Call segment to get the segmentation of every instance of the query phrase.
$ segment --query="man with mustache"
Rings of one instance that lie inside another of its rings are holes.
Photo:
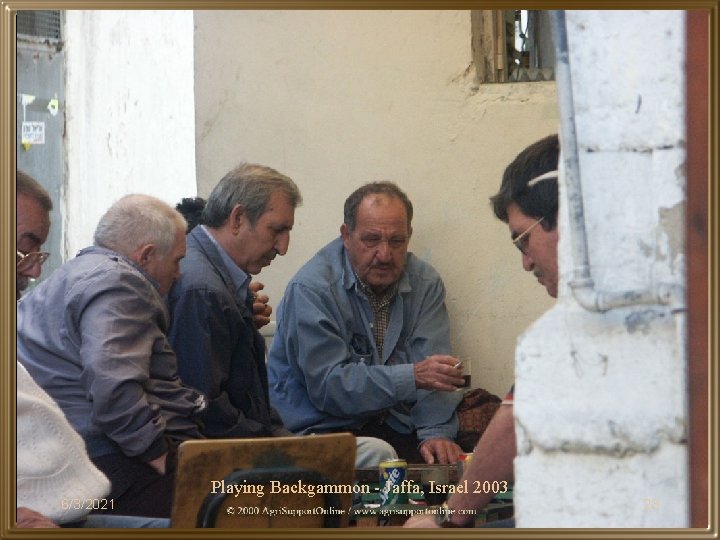
[[[400,456],[412,462],[454,463],[462,450],[454,441],[459,426],[455,409],[463,394],[454,390],[463,385],[462,370],[457,359],[450,356],[449,324],[442,279],[430,265],[408,252],[413,208],[406,194],[391,182],[375,182],[360,187],[345,202],[341,236],[322,248],[292,279],[278,308],[277,328],[268,359],[271,398],[288,428],[297,433],[318,433],[344,431],[376,438],[378,456],[390,443]]]
[[[208,397],[209,405],[205,415],[203,433],[210,438],[256,437],[290,435],[277,414],[270,406],[265,361],[265,343],[253,321],[253,294],[249,286],[252,275],[257,274],[278,255],[285,255],[288,249],[295,209],[302,201],[299,189],[290,178],[269,167],[245,162],[226,174],[213,190],[203,210],[201,223],[187,235],[187,253],[181,264],[182,275],[167,297],[173,318],[169,338],[177,355],[181,380],[203,392]]]

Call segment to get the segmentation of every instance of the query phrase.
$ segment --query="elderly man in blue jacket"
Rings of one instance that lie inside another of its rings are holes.
[[[305,264],[290,282],[278,310],[277,329],[268,358],[271,398],[289,429],[299,433],[324,433],[350,430],[358,435],[373,437],[390,443],[401,457],[413,462],[454,463],[462,450],[454,441],[459,426],[455,410],[463,394],[454,391],[464,383],[460,361],[450,355],[449,324],[443,283],[435,268],[407,251],[411,234],[412,205],[405,193],[390,181],[363,185],[346,200],[341,235],[323,248]]]

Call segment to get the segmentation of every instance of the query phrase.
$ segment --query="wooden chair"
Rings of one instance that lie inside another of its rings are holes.
[[[178,449],[178,465],[171,523],[173,528],[205,528],[340,527],[348,525],[348,510],[351,505],[356,445],[354,435],[347,433],[338,434],[248,439],[196,440],[183,442]]]

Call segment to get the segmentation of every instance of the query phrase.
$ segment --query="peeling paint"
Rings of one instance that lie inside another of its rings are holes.
[[[660,223],[659,226],[660,231],[666,236],[670,259],[673,260],[679,255],[684,254],[685,248],[685,201],[678,203],[670,208],[661,208],[658,210]]]
[[[533,439],[527,436],[523,438],[523,448],[518,450],[520,455],[527,455],[535,448],[547,453],[559,453],[585,455],[599,455],[620,458],[625,458],[641,454],[651,455],[655,453],[665,444],[686,444],[686,425],[682,424],[673,429],[666,428],[658,430],[648,437],[640,438],[635,437],[619,424],[613,421],[608,421],[608,428],[613,437],[612,439],[592,442],[585,440],[566,440],[549,442]]]
[[[645,240],[641,238],[637,240],[637,244],[641,252],[644,256],[650,258],[653,254],[654,246],[645,241]]]
[[[586,357],[584,358],[577,352],[579,351],[573,349],[570,354],[573,360],[573,367],[578,378],[584,378],[587,370],[590,375],[599,375],[603,376],[607,375],[609,359],[607,355],[599,353],[590,358]]]
[[[643,334],[648,334],[651,330],[651,325],[653,321],[664,316],[664,314],[653,309],[649,309],[632,313],[626,317],[625,324],[627,331],[632,334],[636,332],[639,332]]]

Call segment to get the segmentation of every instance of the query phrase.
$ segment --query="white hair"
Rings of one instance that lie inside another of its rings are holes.
[[[112,205],[100,219],[94,234],[94,241],[95,245],[113,250],[123,255],[128,256],[141,246],[149,244],[156,245],[160,258],[165,256],[175,248],[178,229],[185,231],[186,227],[186,221],[180,213],[169,205],[159,199],[148,195],[138,194],[131,194],[125,196]]]

